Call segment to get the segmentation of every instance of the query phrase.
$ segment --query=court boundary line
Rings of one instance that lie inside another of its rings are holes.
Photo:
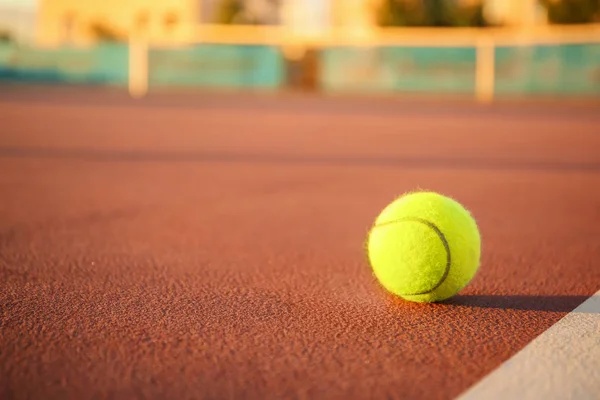
[[[562,399],[597,400],[600,392],[600,291],[598,291],[560,320],[533,340],[521,350],[458,396],[455,400],[504,400],[514,398],[525,400],[545,400]]]

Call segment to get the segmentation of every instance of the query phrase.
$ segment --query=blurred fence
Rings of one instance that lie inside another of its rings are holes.
[[[73,84],[127,85],[129,79],[128,66],[128,47],[124,45],[100,45],[90,48],[72,48],[66,47],[55,49],[43,49],[11,43],[0,44],[0,80],[5,80],[27,82],[43,82]]]
[[[596,44],[551,44],[532,46],[520,46],[512,47],[506,46],[498,47],[495,52],[495,91],[496,95],[507,94],[579,94],[600,95],[600,43]]]
[[[485,29],[387,29],[369,36],[353,36],[347,32],[330,32],[327,36],[306,38],[291,36],[283,29],[276,27],[201,27],[194,42],[169,47],[148,45],[139,39],[128,44],[103,45],[80,49],[64,47],[55,49],[40,49],[0,43],[0,79],[7,80],[128,86],[133,94],[143,94],[156,88],[177,87],[280,90],[299,85],[330,93],[436,93],[473,95],[482,100],[511,95],[567,95],[600,96],[600,31],[596,25],[561,27],[549,27],[536,31],[520,31]]]
[[[320,78],[320,88],[332,92],[358,92],[415,93],[420,92],[465,94],[476,93],[478,53],[477,47],[399,47],[362,48],[353,47],[324,49],[321,55],[322,67]],[[496,47],[493,51],[493,92],[495,96],[513,94],[600,95],[600,44],[552,44]]]
[[[323,49],[321,55],[320,87],[329,92],[407,92],[454,93],[461,94],[475,92],[476,61],[477,53],[475,47],[415,47],[387,46],[370,48],[352,47],[338,47]]]
[[[254,88],[278,88],[284,85],[284,61],[280,50],[274,46],[258,45],[207,44],[201,45],[187,46],[183,48],[150,48],[148,55],[148,87],[179,87]]]

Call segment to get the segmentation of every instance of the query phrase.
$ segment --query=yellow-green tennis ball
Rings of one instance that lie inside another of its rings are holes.
[[[481,249],[481,237],[476,222],[468,210],[455,200],[434,192],[413,192],[401,196],[383,209],[370,230],[367,241],[368,258],[375,276],[384,288],[390,292],[407,300],[417,302],[436,302],[452,297],[469,284],[479,269]]]

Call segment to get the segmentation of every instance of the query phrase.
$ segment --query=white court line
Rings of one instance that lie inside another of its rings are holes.
[[[523,349],[457,398],[457,400],[572,400],[600,400],[600,291],[599,291],[535,339]]]

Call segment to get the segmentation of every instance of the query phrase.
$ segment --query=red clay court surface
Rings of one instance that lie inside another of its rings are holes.
[[[0,96],[0,397],[4,399],[283,399],[450,399],[459,395],[600,289],[600,109],[597,104],[578,105],[505,103],[487,108],[463,102],[212,94],[154,95],[135,102],[122,93],[98,90],[3,87]],[[482,268],[472,283],[459,296],[441,304],[411,304],[386,295],[372,276],[363,248],[367,231],[379,211],[397,195],[416,188],[431,189],[450,195],[470,209],[479,223],[483,240]]]

